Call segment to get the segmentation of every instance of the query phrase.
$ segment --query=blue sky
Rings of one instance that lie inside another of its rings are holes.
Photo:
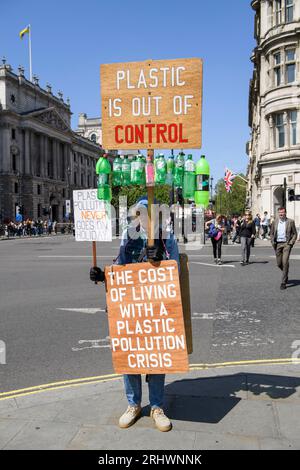
[[[38,75],[43,89],[48,81],[56,95],[59,89],[71,100],[72,118],[72,127],[76,129],[79,112],[85,112],[89,117],[100,116],[100,86],[99,67],[101,63],[194,57],[201,57],[204,61],[203,148],[192,152],[195,160],[204,152],[211,165],[211,173],[215,180],[223,176],[225,165],[237,172],[246,170],[247,159],[244,149],[249,138],[248,117],[248,98],[249,82],[252,72],[251,53],[255,45],[253,37],[253,13],[250,6],[250,0],[154,0],[150,2],[143,0],[87,0],[83,2],[67,0],[21,0],[1,0],[0,57],[5,56],[15,71],[20,64],[25,66],[25,75],[29,77],[28,36],[21,41],[18,34],[29,22],[32,26],[33,73]]]

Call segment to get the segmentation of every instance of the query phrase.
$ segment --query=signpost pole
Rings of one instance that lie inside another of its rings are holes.
[[[154,185],[149,185],[148,187],[147,185],[148,206],[148,246],[153,248],[154,244],[154,222],[152,216],[152,206],[154,202]],[[152,162],[153,164],[154,156],[154,150],[152,149],[148,149],[147,153],[148,157],[148,160]]]

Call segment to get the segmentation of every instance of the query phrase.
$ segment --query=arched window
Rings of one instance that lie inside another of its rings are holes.
[[[91,133],[90,140],[96,143],[97,141],[97,137],[95,133],[93,133],[92,135]]]

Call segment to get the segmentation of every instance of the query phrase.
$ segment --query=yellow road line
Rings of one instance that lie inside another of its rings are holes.
[[[89,384],[113,381],[119,380],[123,375],[118,374],[109,374],[106,375],[74,379],[56,382],[15,390],[0,393],[0,401],[31,395],[42,392],[62,389],[80,386]],[[280,359],[268,359],[241,361],[235,361],[222,363],[208,364],[190,364],[190,371],[218,368],[253,365],[300,365],[300,359],[286,358]]]

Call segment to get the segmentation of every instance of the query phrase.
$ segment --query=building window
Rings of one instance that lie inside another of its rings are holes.
[[[280,86],[281,82],[281,52],[276,52],[274,55],[274,81],[275,86]]]
[[[286,52],[285,61],[286,59],[286,83],[292,83],[295,81],[296,75],[296,64],[295,59],[296,53],[295,49],[287,49]]]
[[[293,145],[297,145],[297,111],[293,110],[288,113],[289,118],[290,136],[290,144]]]
[[[294,0],[286,0],[285,20],[287,24],[293,21],[294,15]]]
[[[74,153],[74,162],[78,161],[77,160],[77,157],[75,151]]]
[[[273,53],[273,86],[277,87],[281,85],[287,84],[294,83],[296,79],[296,48],[290,48],[288,49],[284,49],[277,51]]]
[[[14,193],[16,193],[16,195],[19,191],[19,186],[17,182],[15,182],[14,185]]]
[[[282,0],[275,0],[275,24],[278,25],[282,23]]]
[[[281,148],[285,146],[285,133],[284,118],[284,114],[282,113],[275,115],[276,135],[276,148]]]
[[[17,159],[15,154],[12,154],[12,169],[14,172],[17,171],[17,161],[16,161]]]
[[[15,129],[11,129],[11,136],[12,140],[15,140],[16,136],[16,132]]]
[[[37,208],[37,216],[39,219],[42,215],[42,208],[40,203],[38,203]]]
[[[77,185],[77,174],[78,173],[74,172],[74,185]]]
[[[83,188],[84,184],[84,176],[85,175],[81,174],[81,185]]]
[[[93,133],[92,135],[91,133],[90,140],[96,143],[97,141],[97,137],[95,133]]]

